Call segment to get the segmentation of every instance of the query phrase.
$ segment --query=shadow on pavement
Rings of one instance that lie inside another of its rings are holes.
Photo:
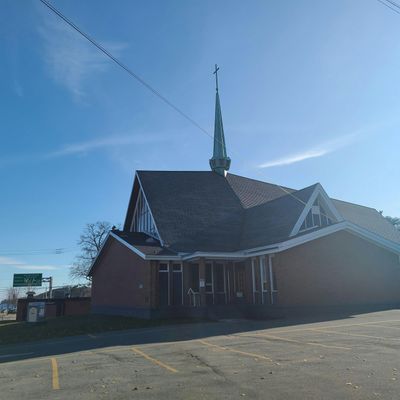
[[[298,310],[296,315],[290,315],[285,318],[269,320],[222,320],[215,322],[204,322],[188,323],[110,332],[50,339],[44,341],[30,342],[0,346],[0,363],[60,355],[115,346],[129,346],[193,340],[216,336],[247,332],[266,329],[290,327],[296,325],[333,321],[353,318],[357,315],[385,311],[385,318],[393,313],[400,319],[396,312],[397,308],[391,307],[365,307],[344,311],[327,310],[316,312],[312,315],[302,314]]]

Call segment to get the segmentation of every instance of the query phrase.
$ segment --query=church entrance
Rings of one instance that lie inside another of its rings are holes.
[[[162,306],[168,306],[169,304],[169,270],[169,264],[167,263],[160,263],[159,268],[159,272],[158,276],[159,280],[159,305]]]
[[[172,284],[172,292],[171,301],[172,305],[182,305],[183,303],[183,290],[182,269],[182,265],[180,264],[172,264],[172,280],[171,278]]]
[[[161,307],[171,305],[183,305],[183,289],[182,266],[180,263],[160,263],[159,266],[158,280],[159,282],[159,304]]]
[[[226,265],[226,274],[227,296],[227,300],[228,304],[237,304],[244,303],[245,299],[245,266],[242,262],[240,263],[234,263]]]

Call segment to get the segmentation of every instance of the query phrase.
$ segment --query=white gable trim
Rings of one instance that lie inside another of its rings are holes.
[[[121,238],[117,235],[111,232],[110,235],[122,244],[139,256],[143,259],[148,260],[181,260],[181,256],[169,256],[151,255],[147,255],[142,252],[132,245],[131,245],[123,239]]]
[[[302,225],[308,214],[308,213],[319,195],[322,198],[327,207],[329,211],[333,216],[336,222],[340,222],[344,221],[344,220],[323,188],[321,184],[318,183],[309,199],[302,212],[298,220],[294,226],[289,236],[290,237],[296,236],[299,232]]]
[[[159,261],[169,260],[173,261],[178,260],[194,260],[201,257],[216,259],[231,259],[242,260],[251,257],[277,253],[281,252],[314,240],[327,236],[336,232],[344,230],[354,234],[359,237],[400,256],[400,244],[393,242],[352,223],[345,221],[328,226],[286,241],[267,246],[244,250],[236,252],[196,252],[188,254],[171,255],[167,256],[153,255],[146,255],[111,231],[104,242],[102,247],[92,265],[89,271],[90,274],[95,263],[108,239],[111,236],[143,259],[148,260],[161,260]]]
[[[124,245],[131,250],[136,254],[142,258],[145,259],[145,254],[140,251],[136,248],[128,243],[117,235],[111,232],[110,235],[111,236],[119,242]]]
[[[147,199],[146,195],[139,177],[138,173],[136,171],[135,176],[135,177],[138,181],[139,185],[139,192],[138,196],[136,200],[135,208],[133,214],[131,224],[131,230],[132,232],[134,220],[137,207],[138,201],[137,201],[141,192],[146,202],[152,219],[158,236],[157,240],[158,238],[159,242],[160,240],[161,246],[164,246],[164,242],[160,234],[154,217],[149,203]]]
[[[347,230],[364,239],[385,249],[396,253],[400,255],[400,244],[391,241],[386,239],[381,236],[374,233],[359,226],[350,222],[347,222]]]
[[[244,253],[248,256],[257,256],[280,252],[284,251],[297,246],[329,235],[339,231],[346,230],[380,247],[400,255],[400,244],[386,239],[359,226],[343,220],[342,222],[331,225],[297,237],[274,245],[245,250]]]

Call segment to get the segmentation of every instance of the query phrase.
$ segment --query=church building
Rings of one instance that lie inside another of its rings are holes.
[[[92,279],[92,311],[96,313],[122,314],[146,318],[177,316],[266,316],[280,310],[304,308],[391,305],[400,305],[400,233],[375,209],[331,198],[320,183],[298,190],[229,173],[231,161],[227,154],[217,82],[215,112],[214,145],[209,171],[136,171],[123,229],[110,231],[89,272]]]

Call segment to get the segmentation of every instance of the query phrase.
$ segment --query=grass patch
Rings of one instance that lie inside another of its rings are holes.
[[[104,315],[89,315],[80,316],[66,316],[49,319],[42,322],[35,323],[8,321],[1,321],[0,326],[0,345],[7,344],[12,344],[61,337],[77,335],[90,334],[118,330],[153,327],[175,323],[194,322],[193,320],[148,320],[129,317]]]

